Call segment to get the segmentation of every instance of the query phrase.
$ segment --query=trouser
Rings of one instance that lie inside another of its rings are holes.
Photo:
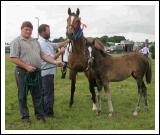
[[[142,54],[147,58],[148,58],[148,54]]]
[[[43,77],[42,78],[42,83],[43,93],[44,107],[44,111],[46,116],[53,116],[54,114],[54,109],[53,111],[54,107],[53,109],[54,103],[54,75],[47,75]]]
[[[15,76],[18,89],[18,96],[19,106],[21,117],[21,119],[28,118],[29,118],[29,111],[27,105],[27,96],[26,91],[30,90],[30,92],[31,94],[34,107],[35,114],[37,118],[42,117],[44,117],[43,103],[42,96],[43,92],[42,94],[41,80],[40,82],[41,83],[37,85],[39,86],[31,87],[26,87],[26,75],[27,71],[19,67],[16,67],[15,70]]]

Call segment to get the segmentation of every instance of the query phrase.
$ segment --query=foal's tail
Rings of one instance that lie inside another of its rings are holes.
[[[148,58],[147,64],[147,68],[145,76],[146,74],[146,80],[147,84],[150,84],[151,82],[152,76],[151,65],[151,61],[150,63]]]

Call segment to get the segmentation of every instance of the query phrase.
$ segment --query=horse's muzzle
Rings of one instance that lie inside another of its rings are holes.
[[[68,33],[67,31],[66,35],[69,39],[73,40],[74,38],[74,34],[72,33]]]

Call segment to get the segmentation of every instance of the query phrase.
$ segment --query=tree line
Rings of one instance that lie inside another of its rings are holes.
[[[127,39],[123,36],[112,36],[110,37],[106,35],[105,35],[101,37],[95,37],[99,39],[100,39],[103,44],[107,44],[107,42],[120,43],[121,40],[125,40]],[[62,37],[57,38],[53,39],[53,42],[59,42],[64,40],[64,38]]]

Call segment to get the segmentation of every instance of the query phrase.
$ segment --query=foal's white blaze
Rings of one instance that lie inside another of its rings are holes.
[[[93,103],[93,107],[92,110],[95,111],[97,110],[97,108],[96,104]]]
[[[90,58],[92,56],[91,51],[92,53],[92,48],[90,46],[88,47]]]

